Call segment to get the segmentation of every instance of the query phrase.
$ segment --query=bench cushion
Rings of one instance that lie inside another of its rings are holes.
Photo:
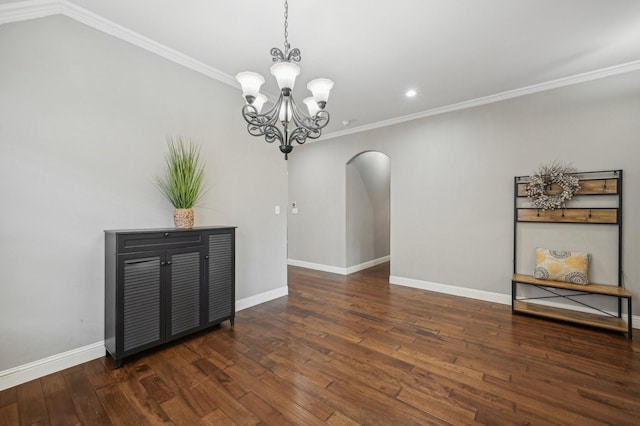
[[[534,277],[538,279],[558,281],[584,285],[589,283],[588,274],[590,259],[590,254],[585,252],[575,252],[559,250],[553,250],[542,248],[536,248],[536,265]]]

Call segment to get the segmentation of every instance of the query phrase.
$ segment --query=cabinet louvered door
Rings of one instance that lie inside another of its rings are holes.
[[[106,352],[114,359],[116,369],[122,365],[123,360],[135,354],[218,324],[228,319],[233,323],[235,314],[234,249],[235,228],[223,226],[191,229],[105,230],[105,337],[104,341]]]
[[[163,321],[163,316],[161,300],[163,299],[163,279],[162,272],[163,254],[159,252],[155,253],[151,252],[141,256],[123,256],[120,260],[121,264],[122,282],[121,293],[122,319],[121,324],[122,330],[119,336],[121,340],[119,346],[125,354],[153,346],[164,340],[164,335],[161,325]]]
[[[169,267],[168,292],[169,315],[168,328],[169,337],[173,338],[197,329],[201,323],[201,304],[202,260],[204,256],[203,249],[187,249],[183,250],[171,250],[167,252],[167,265]]]
[[[235,229],[229,229],[222,232],[208,234],[207,241],[207,247],[208,251],[207,262],[208,312],[208,322],[211,323],[219,322],[226,319],[231,319],[232,325],[235,312],[235,261],[234,254],[235,250],[234,233]]]

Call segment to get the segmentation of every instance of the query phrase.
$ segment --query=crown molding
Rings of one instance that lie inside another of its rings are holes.
[[[66,0],[60,0],[62,14],[94,28],[107,34],[128,42],[132,44],[192,70],[236,88],[240,87],[233,77],[180,52],[157,42],[149,38],[128,29],[116,23],[78,6]]]
[[[66,16],[100,31],[132,44],[199,73],[238,89],[241,88],[233,77],[176,50],[164,45],[78,6],[67,0],[31,0],[29,1],[19,2],[0,5],[0,24],[28,20],[59,14]]]
[[[311,143],[390,126],[419,119],[480,106],[541,92],[591,81],[608,77],[640,70],[640,60],[631,62],[571,76],[504,92],[457,103],[391,119],[381,121],[356,127],[350,129],[328,133],[315,141],[310,141]]]
[[[233,87],[239,89],[239,85],[233,77],[180,52],[124,27],[76,5],[68,0],[30,0],[0,5],[0,24],[39,18],[59,14],[69,17],[96,29],[158,55],[166,59]],[[631,62],[508,91],[457,103],[420,112],[325,134],[317,140],[307,141],[312,143],[390,126],[437,115],[466,109],[549,90],[582,83],[621,74],[640,70],[640,60]],[[268,95],[272,101],[276,98]]]
[[[32,0],[28,1],[4,4],[0,5],[0,25],[7,23],[17,22],[27,20],[45,17],[61,13],[60,0]]]

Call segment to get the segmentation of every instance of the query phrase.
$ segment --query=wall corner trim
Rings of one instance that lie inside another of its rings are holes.
[[[236,301],[236,312],[270,301],[281,297],[288,296],[288,286],[284,286],[275,289],[252,296],[242,299]]]
[[[350,266],[346,268],[346,275],[361,271],[380,264],[385,263],[390,261],[391,256],[387,255],[382,257],[356,265]]]
[[[0,391],[16,386],[65,369],[105,356],[105,351],[104,342],[101,341],[42,359],[2,371],[0,371]]]
[[[291,259],[286,260],[288,265],[332,273],[343,275],[348,275],[386,262],[390,261],[391,256],[390,255],[348,267],[340,267],[315,263]]]
[[[326,272],[338,274],[342,275],[346,275],[347,268],[321,264],[303,261],[291,259],[288,259],[287,262],[288,265],[294,266]]]

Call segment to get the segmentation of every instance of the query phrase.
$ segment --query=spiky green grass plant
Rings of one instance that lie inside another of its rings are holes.
[[[201,160],[200,155],[200,147],[195,146],[191,141],[185,142],[182,138],[178,137],[176,141],[170,137],[167,138],[169,151],[166,157],[167,172],[165,177],[156,177],[156,183],[161,191],[176,209],[189,209],[194,207],[204,194],[204,164]]]

